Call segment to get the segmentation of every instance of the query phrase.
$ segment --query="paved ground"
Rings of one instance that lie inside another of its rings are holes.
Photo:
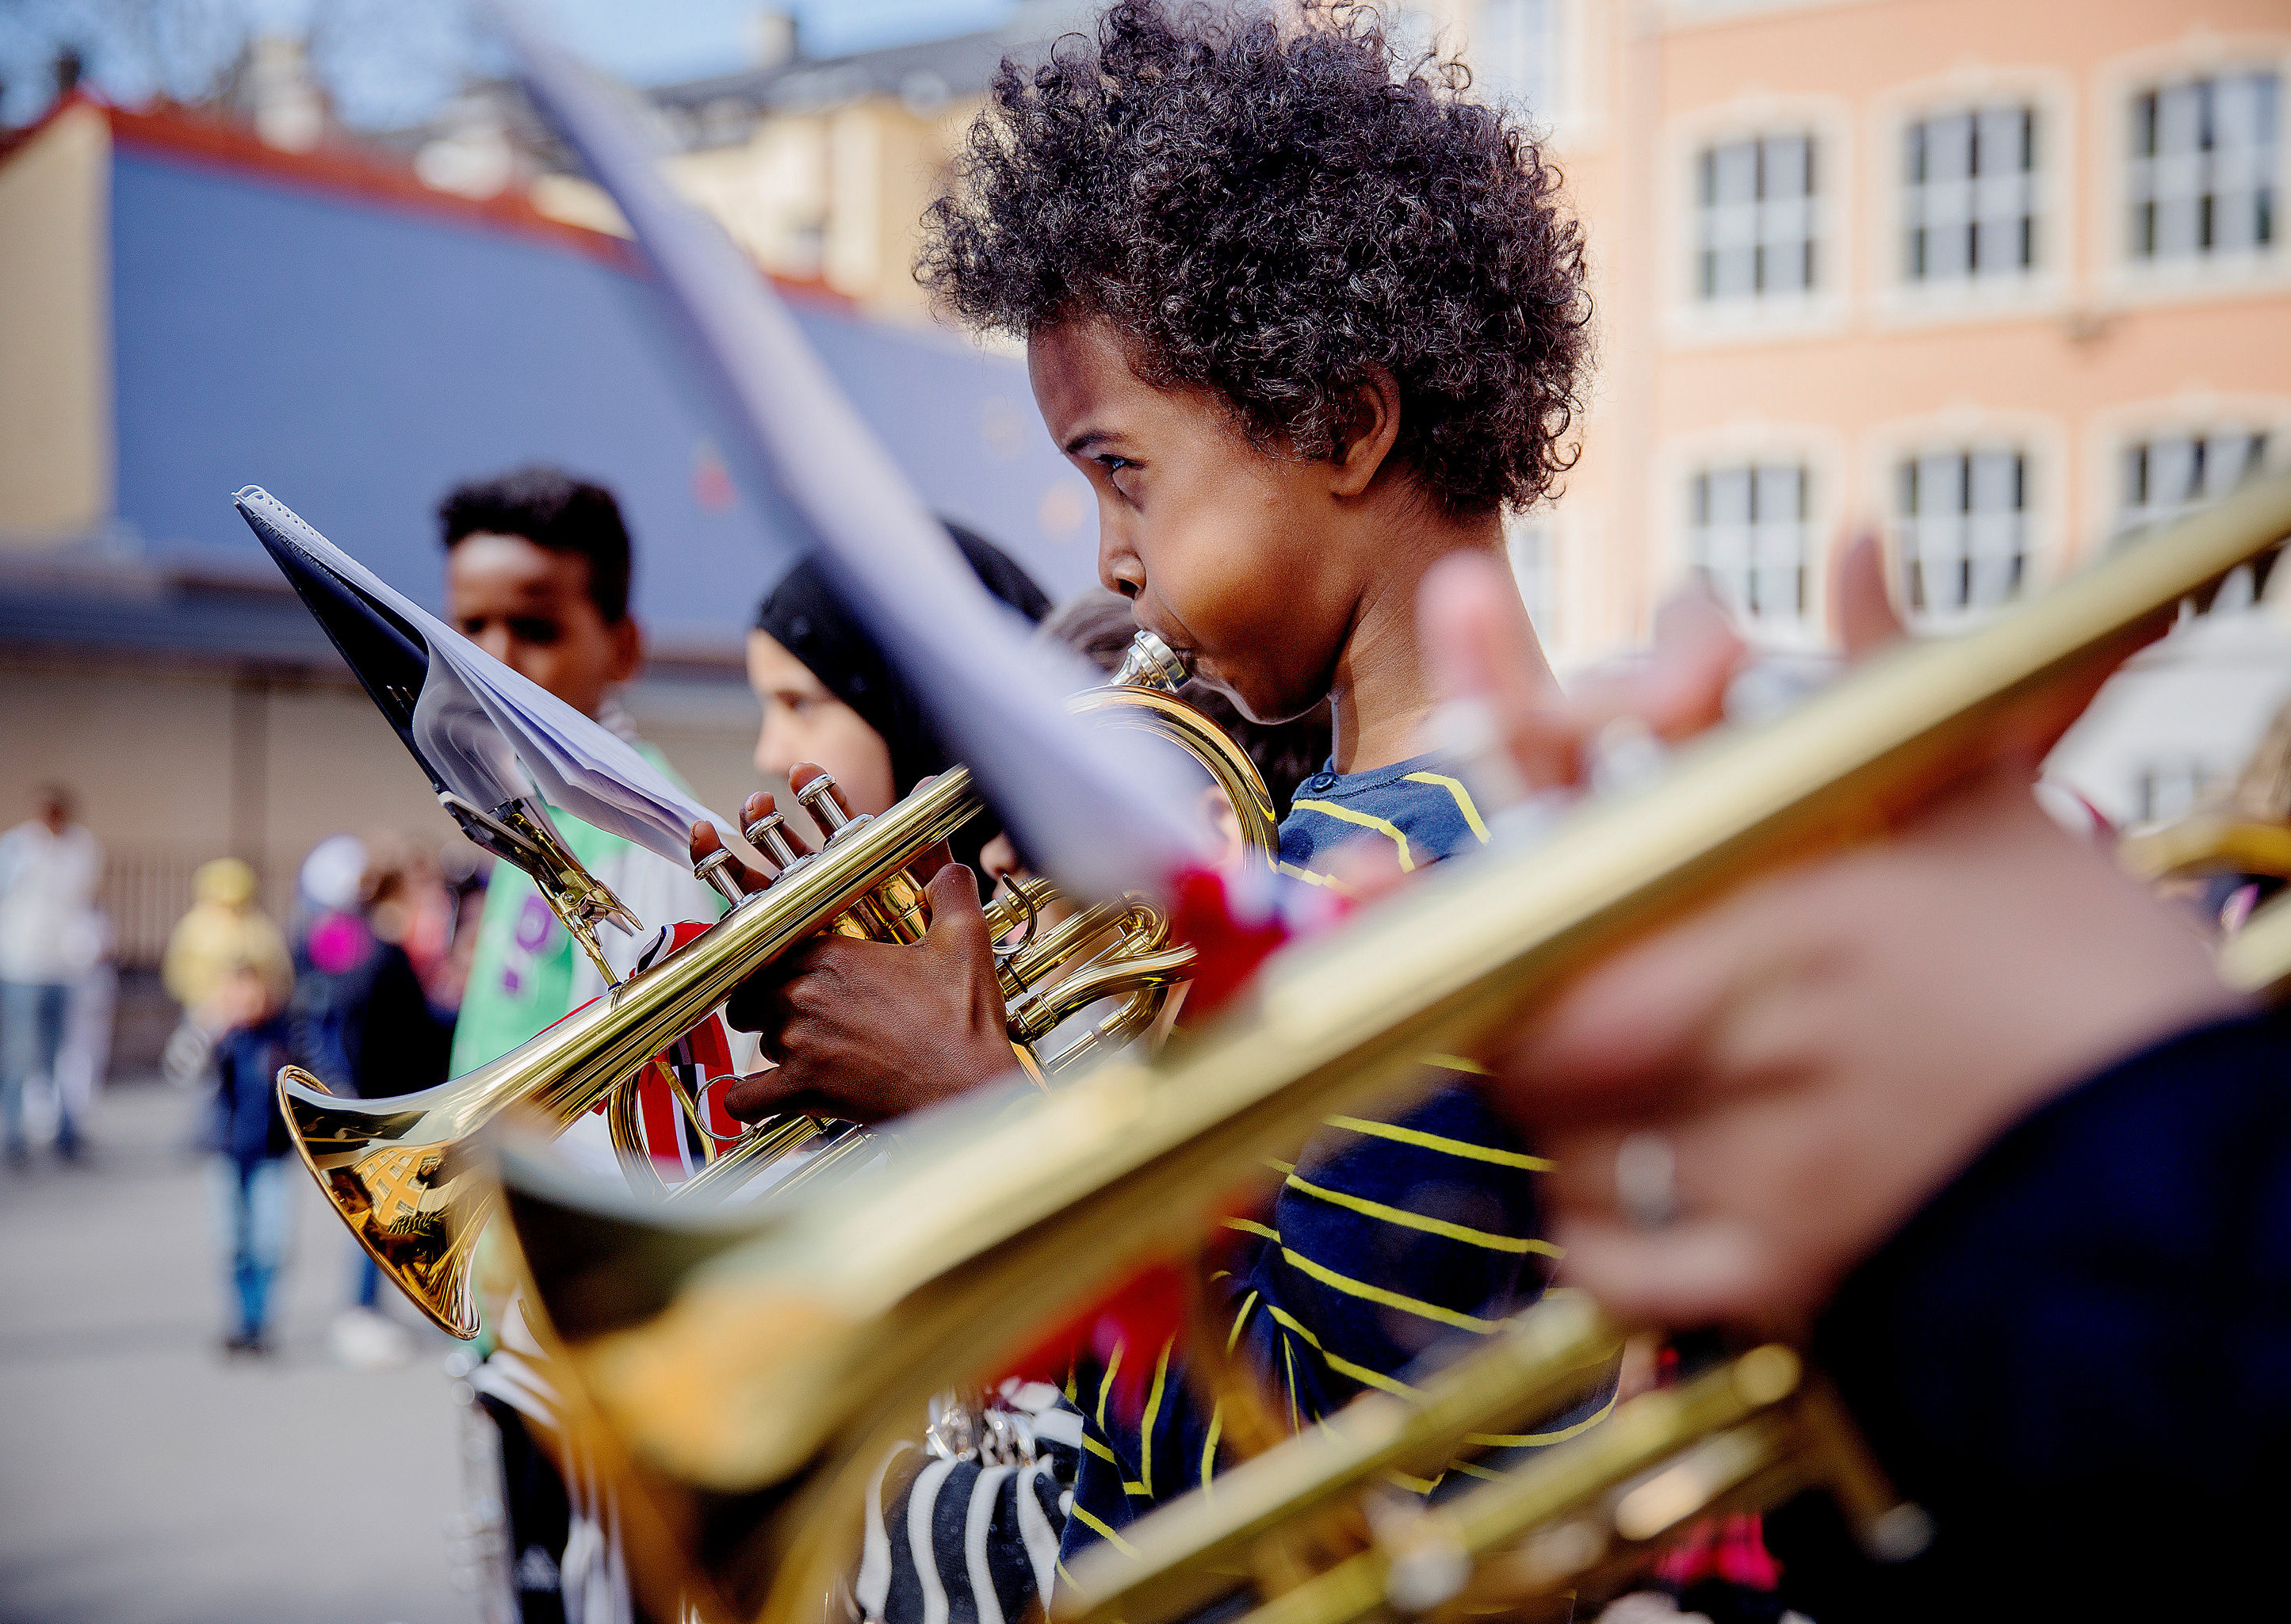
[[[84,1171],[44,1162],[25,1174],[0,1170],[0,1624],[475,1624],[475,1606],[453,1583],[444,1520],[461,1507],[459,1419],[442,1359],[457,1344],[425,1330],[410,1366],[381,1374],[342,1371],[327,1362],[323,1333],[347,1286],[350,1242],[298,1170],[296,1246],[284,1283],[278,1355],[261,1364],[225,1364],[217,1350],[223,1316],[221,1275],[209,1233],[199,1160],[187,1152],[195,1100],[152,1082],[113,1089],[92,1128],[98,1156]]]

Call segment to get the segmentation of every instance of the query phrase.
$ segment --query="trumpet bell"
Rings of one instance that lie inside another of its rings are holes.
[[[469,1091],[450,1084],[387,1100],[335,1097],[315,1074],[291,1065],[278,1078],[280,1105],[301,1157],[358,1242],[388,1276],[439,1327],[464,1340],[478,1335],[478,1312],[470,1277],[472,1251],[494,1206],[489,1170],[467,1145]]]

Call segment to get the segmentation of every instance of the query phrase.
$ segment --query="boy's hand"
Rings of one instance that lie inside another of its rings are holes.
[[[777,1065],[736,1082],[725,1095],[726,1108],[744,1122],[798,1111],[863,1122],[882,1122],[1009,1073],[1014,1065],[985,921],[971,870],[950,862],[942,843],[914,865],[927,881],[931,922],[922,940],[912,945],[874,942],[824,933],[800,945],[744,983],[727,1002],[730,1025],[760,1033],[764,1053]],[[697,823],[692,831],[695,862],[712,854],[719,843],[712,826]],[[772,797],[759,793],[743,807],[744,825],[774,811]],[[770,880],[740,864],[740,881],[752,892]],[[791,776],[799,789],[817,772],[800,766]]]
[[[727,1093],[727,1108],[744,1122],[800,1110],[863,1122],[879,1122],[946,1098],[1011,1071],[1016,1062],[1005,1033],[1005,1012],[973,871],[948,863],[927,884],[932,921],[921,941],[909,945],[823,934],[794,949],[735,993],[727,1012],[733,1025],[761,1033],[763,1049],[777,1067],[744,1079]]]
[[[2010,722],[1995,767],[1925,808],[1884,844],[1797,868],[1756,884],[1591,971],[1493,1054],[1491,1095],[1557,1163],[1547,1185],[1569,1274],[1626,1317],[1671,1324],[1740,1321],[1786,1331],[1804,1323],[1841,1277],[2014,1118],[2114,1057],[2236,1006],[2199,944],[2091,848],[2062,833],[2032,803],[2030,765],[2105,674],[2096,669],[2074,694],[2050,696]],[[1427,582],[1423,634],[1451,687],[1489,706],[1512,760],[1532,783],[1566,777],[1605,708],[1553,702],[1502,659],[1500,629],[1475,612],[1468,565]],[[1898,636],[1875,547],[1863,543],[1841,561],[1839,621],[1855,654]],[[1681,715],[1723,689],[1712,644],[1652,691],[1677,696]]]

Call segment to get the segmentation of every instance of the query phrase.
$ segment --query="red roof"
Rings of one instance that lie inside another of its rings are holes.
[[[308,152],[291,152],[269,146],[247,127],[197,111],[164,103],[141,112],[114,107],[82,92],[58,102],[36,124],[0,141],[0,163],[72,105],[91,106],[106,117],[116,143],[264,177],[281,183],[416,212],[439,219],[540,238],[625,269],[635,268],[634,252],[623,238],[554,218],[535,208],[521,189],[512,187],[489,198],[477,198],[430,187],[397,153],[335,138]],[[772,277],[780,290],[848,306],[850,301],[817,280]]]

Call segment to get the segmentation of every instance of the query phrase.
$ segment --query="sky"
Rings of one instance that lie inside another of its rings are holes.
[[[0,0],[0,123],[23,123],[44,108],[58,47],[76,44],[98,90],[133,105],[164,89],[178,96],[194,95],[250,32],[317,33],[321,66],[344,118],[357,127],[383,127],[417,122],[454,89],[464,73],[497,67],[471,23],[470,0]],[[762,6],[754,0],[527,0],[554,20],[569,45],[610,73],[637,84],[659,84],[735,71],[751,64]],[[825,55],[976,30],[1007,18],[1015,0],[780,0],[796,18],[808,54]]]

